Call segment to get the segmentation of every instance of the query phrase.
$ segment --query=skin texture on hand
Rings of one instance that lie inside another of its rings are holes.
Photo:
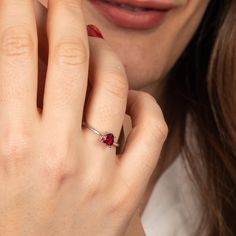
[[[47,11],[46,7],[47,5],[47,1],[43,1],[41,0],[39,1],[35,0],[35,9],[37,20],[37,25],[39,29],[40,33],[40,44],[43,45],[41,48],[44,49],[46,48],[45,44],[47,41],[45,40],[46,32],[46,24],[45,20],[47,16]],[[135,236],[133,235],[140,236],[145,235],[142,225],[140,217],[139,211],[137,210],[130,221],[125,236]],[[42,76],[39,78],[39,88],[38,101],[42,101],[44,81],[43,76],[45,76],[46,70],[47,68],[46,63],[47,51],[42,50],[40,53],[41,58],[40,59],[40,72]],[[124,135],[123,140],[120,140],[120,144],[124,144],[127,137],[132,128],[130,117],[126,115],[124,121],[123,125],[124,127]],[[120,146],[119,148],[121,153],[122,152],[124,147]],[[43,6],[40,4],[42,2]],[[42,104],[42,102],[38,103]],[[43,58],[44,60],[41,59]]]
[[[101,38],[89,37],[79,1],[50,0],[47,18],[48,58],[45,88],[42,99],[42,112],[37,109],[38,55],[38,38],[34,12],[34,6],[31,0],[2,0],[0,6],[0,120],[0,235],[21,236],[43,235],[48,236],[88,235],[101,236],[123,236],[139,204],[151,175],[155,167],[168,131],[161,109],[154,98],[147,93],[128,89],[127,76],[123,65],[109,45]],[[126,112],[132,119],[132,129],[127,138],[122,154],[117,155],[114,147],[110,148],[98,141],[98,137],[81,125],[84,120],[101,131],[110,131],[118,138]]]
[[[145,233],[142,225],[141,218],[141,212],[139,208],[138,208],[133,215],[127,227],[127,229],[124,236],[145,236]],[[124,144],[126,140],[129,133],[132,129],[132,125],[130,117],[131,116],[125,115],[125,118],[123,124],[123,135],[122,137]],[[123,146],[120,151],[121,153],[123,150]]]
[[[208,0],[174,0],[172,1],[180,6],[176,11],[174,11],[161,27],[154,28],[152,31],[142,31],[124,30],[106,22],[88,3],[86,0],[84,2],[85,18],[88,23],[95,23],[101,28],[105,35],[108,42],[119,56],[123,63],[126,67],[126,71],[128,75],[129,81],[133,88],[138,88],[146,91],[153,95],[157,96],[157,91],[161,90],[160,88],[164,81],[162,79],[177,59],[189,41],[196,29],[209,2]],[[47,0],[39,0],[47,7]],[[158,173],[162,172],[164,170],[158,170]],[[40,41],[44,43],[45,39]],[[41,18],[45,19],[46,17]]]
[[[138,209],[133,216],[129,224],[126,232],[124,236],[146,236],[145,232],[144,231],[140,217],[140,214]]]

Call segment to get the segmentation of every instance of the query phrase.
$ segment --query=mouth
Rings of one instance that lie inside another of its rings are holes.
[[[88,0],[109,22],[121,27],[125,28],[136,29],[149,29],[160,25],[167,13],[171,10],[177,6],[171,3],[157,2],[153,0],[146,1],[134,0]]]

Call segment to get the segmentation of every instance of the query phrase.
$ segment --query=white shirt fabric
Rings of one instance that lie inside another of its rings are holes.
[[[193,236],[200,222],[202,210],[198,195],[192,183],[185,167],[181,152],[176,160],[172,164],[163,174],[155,185],[150,197],[141,217],[142,222],[146,236]],[[187,115],[186,132],[187,142],[193,153],[198,157],[200,153],[197,145],[192,127],[191,117]]]
[[[188,175],[185,169],[181,155],[175,161],[165,172],[155,185],[151,195],[147,204],[143,212],[141,219],[144,229],[146,236],[190,236],[194,233],[199,222],[201,209],[198,199]]]

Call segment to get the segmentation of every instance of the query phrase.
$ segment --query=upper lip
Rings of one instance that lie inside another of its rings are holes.
[[[131,6],[136,7],[148,8],[158,10],[166,10],[166,11],[176,7],[176,5],[172,3],[160,2],[162,1],[148,0],[145,1],[141,0],[104,0],[107,1],[119,4],[126,4]]]

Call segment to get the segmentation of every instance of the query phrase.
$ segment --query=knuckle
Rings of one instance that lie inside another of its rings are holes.
[[[31,144],[30,139],[27,134],[23,133],[24,132],[18,133],[20,132],[14,132],[10,131],[10,132],[5,133],[4,138],[1,142],[0,155],[2,159],[6,161],[13,160],[22,159],[26,157],[30,151],[31,149]]]
[[[168,127],[166,123],[162,112],[161,109],[156,100],[153,96],[146,92],[142,91],[140,91],[140,98],[143,102],[145,99],[145,103],[150,104],[151,110],[150,110],[148,115],[147,118],[149,125],[150,133],[151,131],[154,138],[160,140],[158,141],[163,141],[167,138],[168,132]]]
[[[159,141],[165,141],[167,137],[168,133],[168,127],[166,123],[163,119],[161,119],[158,117],[154,117],[150,119],[149,120],[149,127],[150,131],[155,139]]]
[[[132,203],[131,199],[135,199],[132,197],[132,193],[134,193],[137,186],[133,186],[127,182],[127,181],[122,174],[120,174],[118,184],[113,185],[116,192],[116,194],[114,194],[112,192],[115,191],[114,190],[111,192],[112,194],[112,196],[108,202],[108,207],[110,215],[111,214],[119,214],[125,211],[129,211],[127,210],[131,207]]]
[[[59,44],[55,47],[55,58],[57,63],[61,65],[76,67],[89,61],[89,53],[85,45],[86,44],[81,41],[79,42],[63,42]]]
[[[120,214],[128,210],[130,206],[130,200],[131,196],[125,191],[120,191],[116,193],[110,202],[108,202],[109,215],[118,214]]]
[[[72,9],[82,7],[81,5],[81,1],[75,0],[57,0],[56,2],[59,6],[60,4],[63,8],[68,7],[70,7]]]
[[[101,172],[100,174],[96,173],[94,173],[98,171],[93,171],[95,172],[88,173],[83,176],[81,180],[81,185],[86,196],[86,198],[92,199],[98,195],[105,192],[106,184],[106,180],[105,182]]]
[[[25,56],[29,56],[34,50],[34,43],[32,38],[29,32],[21,26],[17,27],[15,26],[7,29],[3,32],[3,36],[0,41],[1,46],[0,47],[1,53],[4,55],[12,57]]]
[[[71,154],[69,148],[64,147],[66,148],[59,147],[59,145],[50,144],[45,148],[44,149],[44,154],[46,158],[46,162],[44,157],[43,159],[45,164],[45,169],[47,173],[47,175],[52,176],[56,177],[55,178],[63,180],[64,179],[75,174],[76,170],[76,164],[72,161]]]
[[[108,71],[105,72],[104,78],[104,82],[106,90],[117,97],[124,98],[126,98],[128,93],[128,81],[124,71],[122,70],[120,66],[112,66],[114,67],[110,67]]]

